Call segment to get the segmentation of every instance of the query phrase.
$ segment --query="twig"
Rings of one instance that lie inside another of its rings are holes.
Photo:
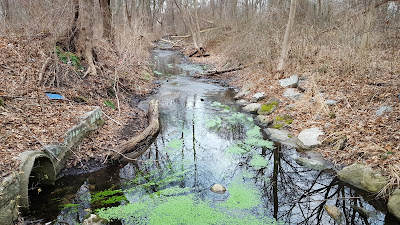
[[[127,156],[122,153],[121,153],[116,150],[107,148],[103,148],[98,146],[97,147],[101,149],[106,150],[112,151],[119,154],[120,155],[124,158],[128,160],[142,162],[158,162],[161,160],[140,160],[136,158],[131,158]],[[108,156],[108,154],[106,158],[107,160]],[[104,163],[106,161],[105,159]]]
[[[122,126],[124,125],[114,119],[107,115],[106,113],[102,112],[107,118],[121,126]]]
[[[43,81],[44,74],[47,68],[51,58],[49,57],[48,57],[43,65],[39,74],[38,82],[38,86],[42,86],[41,85]]]

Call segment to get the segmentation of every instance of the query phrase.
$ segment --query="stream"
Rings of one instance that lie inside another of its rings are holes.
[[[96,213],[111,220],[111,224],[306,224],[335,224],[334,220],[325,212],[324,205],[334,205],[342,211],[342,224],[398,224],[397,220],[387,212],[385,201],[376,200],[367,193],[351,188],[337,179],[333,171],[317,171],[299,165],[295,162],[295,158],[306,155],[291,147],[268,141],[263,131],[253,119],[253,115],[243,112],[233,99],[235,92],[232,88],[226,87],[213,80],[194,78],[193,75],[204,72],[208,66],[190,63],[180,52],[169,49],[156,49],[152,51],[154,66],[154,72],[160,85],[158,93],[139,103],[139,107],[146,111],[150,99],[158,99],[160,103],[160,120],[161,130],[156,140],[138,160],[120,165],[112,165],[89,173],[66,175],[59,179],[54,186],[43,187],[41,192],[34,191],[30,193],[31,211],[25,220],[43,223],[60,224],[80,224],[89,213]],[[215,184],[220,184],[228,189],[223,194],[211,192],[210,188]]]

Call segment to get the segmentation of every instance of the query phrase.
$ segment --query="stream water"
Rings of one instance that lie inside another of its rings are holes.
[[[290,147],[267,141],[262,129],[253,120],[253,116],[242,112],[233,100],[234,90],[207,79],[197,79],[190,75],[203,72],[207,66],[189,63],[182,54],[176,51],[156,49],[152,51],[154,59],[154,70],[158,77],[161,86],[157,94],[150,96],[148,100],[140,102],[139,106],[145,111],[150,99],[158,99],[160,103],[160,118],[161,130],[156,140],[139,160],[119,165],[109,166],[90,173],[67,175],[58,180],[55,186],[43,187],[41,193],[31,192],[31,211],[28,218],[44,223],[51,221],[56,224],[79,224],[87,214],[97,212],[103,217],[112,219],[114,224],[273,224],[277,221],[282,224],[335,224],[334,220],[325,212],[324,205],[334,205],[343,212],[342,220],[343,224],[398,224],[395,218],[386,213],[385,202],[374,200],[374,196],[351,188],[337,179],[332,172],[312,170],[298,165],[295,160],[301,153]],[[224,194],[214,193],[209,189],[216,182],[228,188]]]

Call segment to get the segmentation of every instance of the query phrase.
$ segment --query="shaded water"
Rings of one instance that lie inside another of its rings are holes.
[[[263,141],[258,126],[253,122],[252,115],[240,112],[240,107],[236,106],[233,100],[233,90],[206,79],[196,79],[190,76],[203,71],[205,66],[190,63],[178,52],[170,50],[153,50],[154,69],[162,84],[157,94],[149,98],[160,100],[160,115],[161,129],[157,139],[139,161],[109,167],[90,173],[66,176],[57,181],[56,186],[44,188],[41,193],[31,192],[31,218],[40,218],[44,222],[55,220],[57,224],[74,224],[96,208],[105,206],[93,200],[99,191],[118,190],[109,196],[121,197],[121,201],[127,206],[119,211],[132,210],[133,214],[120,217],[123,224],[150,223],[155,220],[153,213],[162,208],[169,199],[162,191],[171,188],[181,191],[171,196],[192,196],[196,206],[204,203],[213,210],[231,216],[235,222],[222,218],[217,224],[226,223],[251,224],[245,215],[250,215],[254,222],[269,223],[271,217],[285,224],[334,224],[333,220],[322,207],[326,204],[335,205],[344,213],[343,224],[398,224],[396,220],[386,212],[385,203],[373,200],[373,196],[350,188],[336,179],[333,173],[310,170],[297,164],[294,159],[302,154],[292,148],[275,143],[272,149],[269,142]],[[247,198],[257,197],[249,207],[244,206],[246,199],[241,199],[240,194],[249,194],[244,190],[240,190],[237,197],[235,190],[241,187],[254,191]],[[217,182],[229,188],[225,194],[217,194],[210,191],[210,187]],[[135,203],[139,203],[153,210],[145,213]],[[139,106],[145,110],[149,101],[142,101]],[[206,223],[207,218],[199,217],[198,224]],[[111,203],[106,206],[116,206],[120,204]],[[161,218],[167,224],[166,216]],[[232,199],[236,200],[231,208]],[[64,205],[62,211],[59,205]]]

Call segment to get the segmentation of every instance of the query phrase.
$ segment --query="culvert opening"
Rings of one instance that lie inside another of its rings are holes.
[[[38,206],[30,204],[33,202],[38,202],[37,199],[40,199],[51,192],[54,187],[55,176],[56,177],[54,168],[53,164],[49,158],[43,157],[36,158],[29,176],[28,192],[29,204],[29,211],[34,211],[38,209]],[[45,207],[44,205],[40,207]]]

